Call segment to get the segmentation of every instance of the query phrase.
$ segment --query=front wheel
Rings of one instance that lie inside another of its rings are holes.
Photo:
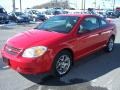
[[[112,36],[109,40],[105,49],[106,52],[112,52],[114,47],[114,38]]]
[[[52,75],[56,77],[60,77],[68,73],[72,65],[72,56],[70,52],[67,51],[63,51],[61,52],[56,56],[53,66],[53,70]]]

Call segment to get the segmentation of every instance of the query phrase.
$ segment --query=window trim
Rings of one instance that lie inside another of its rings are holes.
[[[86,33],[86,31],[82,32],[79,33],[80,25],[82,25],[86,18],[96,18],[97,21],[99,26],[98,27],[98,28],[92,30],[89,32],[97,31],[95,30],[100,29],[100,24],[99,17],[95,16],[87,16],[89,17],[84,17],[84,18],[80,24],[79,25],[77,32],[78,34],[85,33]]]
[[[100,28],[106,28],[109,24],[105,19],[101,18],[99,18],[99,22],[100,26],[99,24]],[[102,20],[106,22],[106,25],[102,26],[101,20],[102,22]]]

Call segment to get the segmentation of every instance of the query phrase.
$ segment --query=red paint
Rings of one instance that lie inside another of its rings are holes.
[[[70,16],[79,16],[80,18],[77,23],[71,31],[71,32],[64,34],[65,33],[52,32],[40,30],[35,30],[35,29],[27,31],[24,32],[14,36],[7,41],[6,44],[2,50],[2,56],[8,59],[9,59],[10,63],[9,66],[17,71],[21,73],[28,74],[33,74],[50,72],[51,70],[52,65],[54,61],[55,56],[62,50],[68,48],[66,49],[70,49],[73,53],[74,59],[74,61],[86,55],[93,53],[93,52],[102,48],[106,46],[107,42],[111,35],[116,35],[116,30],[114,25],[113,24],[109,24],[109,25],[107,28],[99,29],[93,32],[81,34],[77,34],[78,27],[85,17],[97,17],[93,15],[67,15]],[[39,57],[35,58],[26,58],[22,57],[22,55],[25,49],[35,46],[42,46],[40,45],[45,46],[48,48],[48,51],[43,55]],[[6,45],[8,45],[14,47],[14,50],[16,50],[17,54],[13,55],[5,51]],[[17,49],[17,50],[15,49],[16,47]]]

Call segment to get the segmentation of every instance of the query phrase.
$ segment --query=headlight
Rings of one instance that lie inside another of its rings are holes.
[[[37,46],[35,47],[29,48],[24,51],[22,57],[31,58],[42,56],[47,50],[47,47],[43,46]]]
[[[17,19],[23,19],[21,17],[17,17]]]

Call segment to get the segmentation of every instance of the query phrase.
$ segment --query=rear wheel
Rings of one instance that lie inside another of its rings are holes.
[[[70,52],[67,51],[63,51],[61,52],[56,56],[53,66],[53,70],[52,75],[56,77],[60,77],[68,73],[72,65],[72,56]]]
[[[9,22],[10,21],[6,21],[5,24],[8,24]]]
[[[114,37],[111,37],[109,40],[105,49],[106,52],[112,52],[114,47]]]

